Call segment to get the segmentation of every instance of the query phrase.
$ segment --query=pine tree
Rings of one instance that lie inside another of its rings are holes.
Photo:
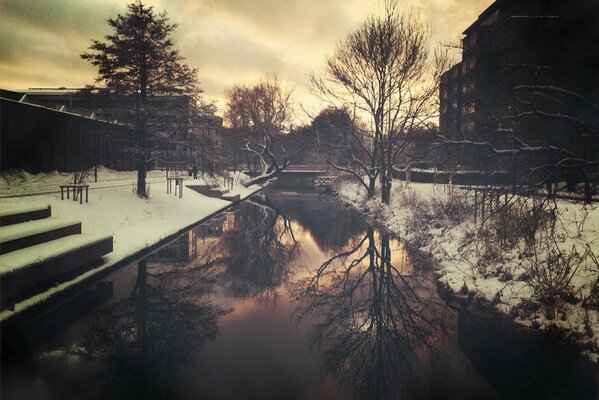
[[[172,100],[176,98],[180,99],[179,106],[194,107],[200,92],[197,79],[197,71],[187,65],[172,41],[171,35],[177,25],[169,23],[166,11],[156,14],[151,6],[146,6],[139,0],[128,5],[128,13],[106,20],[114,32],[104,37],[105,41],[94,40],[89,48],[91,51],[80,56],[98,68],[97,84],[103,87],[105,91],[119,98],[119,104],[125,101],[127,112],[121,114],[134,126],[135,132],[134,145],[132,149],[136,155],[138,176],[137,185],[137,192],[140,197],[147,197],[145,179],[147,162],[152,153],[165,139],[177,133],[181,133],[181,126],[174,127],[173,122],[177,115],[181,116]],[[168,101],[172,101],[169,107],[164,107]],[[165,111],[171,111],[171,116],[165,115]]]

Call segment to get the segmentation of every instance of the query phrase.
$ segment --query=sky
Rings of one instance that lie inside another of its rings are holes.
[[[337,43],[358,26],[365,17],[381,8],[377,0],[147,0],[144,4],[153,5],[156,11],[167,11],[170,21],[179,24],[173,35],[177,47],[189,65],[198,69],[202,89],[205,97],[216,100],[221,115],[225,105],[224,94],[226,89],[237,83],[253,83],[268,74],[276,74],[281,82],[291,89],[296,106],[302,105],[309,110],[316,110],[321,106],[309,90],[309,73],[318,74],[323,69],[326,56],[333,52]],[[19,90],[36,87],[62,87],[77,88],[93,82],[98,72],[93,66],[79,57],[90,45],[92,40],[102,38],[111,31],[105,20],[126,13],[127,0],[0,0],[0,89]],[[400,5],[419,9],[422,19],[434,28],[434,41],[456,40],[470,23],[491,4],[493,0],[400,0]]]

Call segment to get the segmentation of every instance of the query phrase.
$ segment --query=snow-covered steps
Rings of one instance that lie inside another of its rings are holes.
[[[62,220],[54,217],[50,217],[42,220],[36,220],[0,227],[0,255],[64,237],[81,233],[81,222],[70,220]]]
[[[0,210],[0,226],[4,226],[21,223],[27,221],[34,220],[38,220],[50,217],[51,213],[51,207],[47,204],[42,206],[31,206],[13,207]]]
[[[197,184],[189,183],[184,185],[186,186],[186,187],[199,193],[207,195],[209,192],[211,188],[211,186],[204,184]]]
[[[76,234],[17,250],[0,256],[0,288],[3,301],[25,293],[32,294],[43,284],[54,280],[105,255],[113,250],[113,243],[112,236],[81,234]]]
[[[22,207],[17,206],[10,209],[3,209],[0,215],[0,309],[40,292],[52,285],[78,275],[93,266],[93,262],[113,250],[113,236],[82,234],[82,225],[80,221],[51,217],[51,206]]]
[[[224,200],[235,202],[241,201],[240,200],[241,195],[239,193],[235,194],[229,193],[225,193],[227,194],[223,194],[221,198]]]

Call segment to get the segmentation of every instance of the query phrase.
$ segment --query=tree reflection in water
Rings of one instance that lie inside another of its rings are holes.
[[[316,317],[318,321],[311,327],[310,342],[322,351],[325,369],[341,382],[343,387],[357,398],[386,399],[394,398],[413,399],[422,396],[430,396],[431,392],[423,393],[423,386],[431,387],[431,379],[439,379],[440,360],[436,357],[435,346],[443,336],[445,322],[440,318],[442,306],[440,300],[431,298],[434,288],[423,286],[432,284],[432,280],[422,278],[420,272],[413,270],[407,253],[399,242],[368,228],[365,234],[349,243],[346,249],[322,264],[311,278],[300,281],[294,289],[294,296],[298,304],[295,315],[298,320]]]
[[[211,291],[215,280],[210,269],[189,268],[179,265],[149,265],[146,259],[137,265],[137,278],[134,288],[128,296],[112,304],[107,308],[97,311],[84,336],[83,348],[86,355],[104,362],[105,366],[100,374],[101,379],[109,398],[170,398],[174,387],[176,373],[182,366],[192,364],[195,352],[206,341],[215,339],[218,332],[217,321],[226,311],[210,303],[205,296]]]
[[[308,230],[321,251],[327,253],[339,251],[347,242],[349,237],[362,236],[368,226],[364,218],[356,217],[356,210],[349,208],[340,206],[337,201],[324,200],[319,196],[313,196],[312,201],[308,201],[291,197],[280,199],[277,203],[284,207],[288,216],[297,221],[304,229]]]
[[[276,301],[278,287],[287,282],[290,262],[298,250],[298,243],[293,232],[291,220],[267,199],[255,197],[235,213],[235,222],[233,228],[225,232],[219,242],[217,253],[223,257],[220,261],[225,268],[222,278],[222,284],[229,293],[235,297],[255,297],[259,302],[271,303]]]

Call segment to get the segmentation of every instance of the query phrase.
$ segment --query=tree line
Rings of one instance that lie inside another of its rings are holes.
[[[549,178],[560,168],[584,173],[586,184],[596,178],[596,121],[580,120],[555,108],[566,97],[581,98],[581,104],[596,109],[597,105],[576,94],[554,87],[516,87],[513,111],[498,125],[502,130],[519,119],[540,117],[566,120],[579,127],[584,140],[580,152],[548,145],[532,146],[514,135],[507,145],[498,148],[493,141],[452,141],[440,136],[435,142],[424,140],[436,131],[439,109],[438,87],[441,75],[450,65],[449,47],[434,44],[431,39],[432,27],[421,20],[419,13],[413,9],[401,8],[396,0],[386,0],[381,2],[381,11],[367,16],[356,28],[340,41],[325,61],[323,70],[310,76],[311,88],[326,107],[308,126],[292,129],[298,107],[293,101],[292,92],[273,74],[257,82],[235,84],[226,91],[225,122],[243,133],[235,144],[248,161],[259,166],[258,174],[248,184],[261,183],[274,177],[287,167],[296,153],[308,145],[321,162],[336,170],[354,177],[365,189],[369,198],[379,197],[383,203],[390,204],[394,169],[414,161],[414,145],[425,143],[428,148],[418,156],[432,158],[428,153],[434,149],[470,146],[487,149],[491,155],[518,155],[545,152],[554,155],[551,164],[534,167],[534,173],[544,172]],[[101,41],[95,39],[83,58],[98,68],[97,86],[87,87],[98,98],[101,92],[119,118],[129,122],[135,130],[128,150],[136,156],[138,174],[137,194],[146,197],[145,171],[156,149],[176,136],[188,131],[193,124],[216,111],[215,103],[203,98],[196,69],[190,67],[177,49],[171,36],[177,25],[170,23],[165,11],[158,13],[138,0],[128,5],[127,13],[106,21],[114,31]],[[535,104],[535,99],[553,103],[548,112]],[[188,112],[178,112],[183,106]]]

